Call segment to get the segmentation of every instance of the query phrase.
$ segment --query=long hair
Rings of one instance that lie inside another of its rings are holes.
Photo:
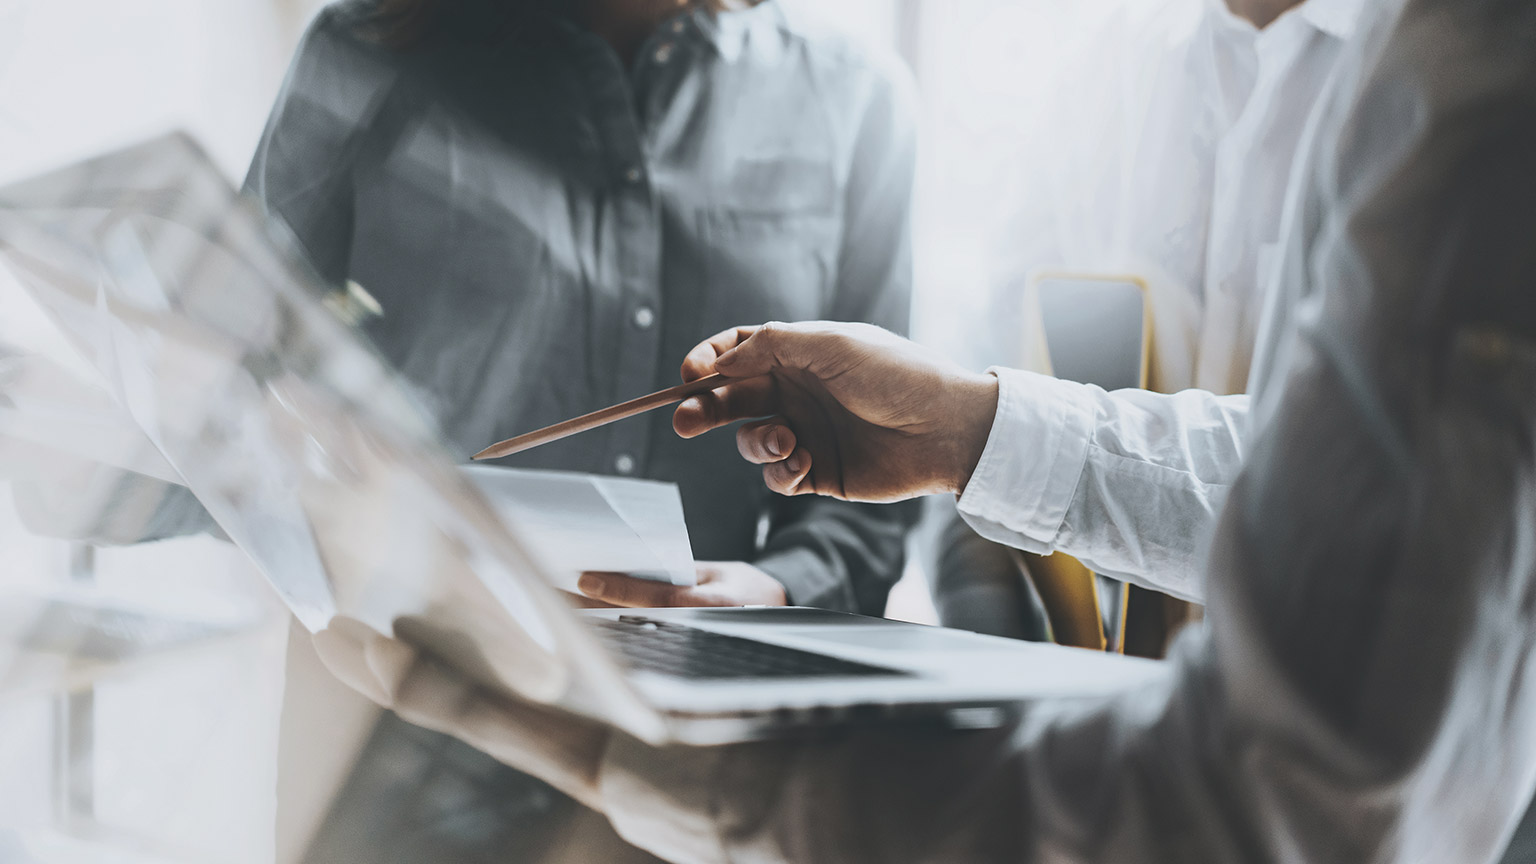
[[[362,16],[359,29],[368,38],[393,49],[407,49],[417,44],[430,35],[445,15],[465,0],[374,0],[369,10]],[[679,8],[700,7],[716,12],[753,6],[763,0],[680,0]],[[549,0],[500,0],[507,8],[519,4],[530,5],[538,3],[549,5]]]

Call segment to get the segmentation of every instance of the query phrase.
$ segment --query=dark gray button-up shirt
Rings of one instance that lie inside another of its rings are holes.
[[[383,308],[367,328],[381,350],[414,384],[461,457],[499,439],[676,383],[680,359],[700,339],[737,324],[820,318],[868,321],[902,332],[907,325],[911,272],[908,229],[915,146],[910,101],[897,68],[769,3],[734,13],[686,12],[658,27],[626,71],[606,43],[561,17],[506,2],[462,5],[426,39],[408,49],[390,50],[357,35],[362,4],[340,4],[323,11],[301,45],[250,172],[247,188],[294,231],[326,278],[358,282]],[[792,602],[879,613],[900,568],[911,509],[770,496],[755,469],[738,459],[730,430],[683,442],[670,431],[670,412],[659,411],[530,451],[510,464],[651,477],[680,484],[696,558],[752,561],[784,583]]]

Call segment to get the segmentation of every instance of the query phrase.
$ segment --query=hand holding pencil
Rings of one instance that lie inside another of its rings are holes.
[[[684,376],[719,374],[730,382],[685,400],[674,414],[673,428],[686,439],[741,420],[750,420],[736,430],[738,450],[747,461],[761,465],[766,486],[784,495],[817,494],[856,501],[890,502],[930,493],[960,493],[965,488],[988,440],[998,403],[999,383],[994,376],[969,372],[930,350],[872,325],[821,321],[733,328],[693,348],[684,364]]]
[[[823,322],[732,328],[696,346],[681,367],[686,383],[499,443],[474,456],[477,460],[507,455],[681,401],[673,419],[674,430],[686,439],[741,420],[752,420],[737,429],[738,449],[747,461],[762,465],[765,484],[782,495],[819,494],[849,500],[875,502],[895,501],[933,492],[962,493],[987,441],[998,402],[999,384],[994,376],[972,373],[914,343],[871,325]]]

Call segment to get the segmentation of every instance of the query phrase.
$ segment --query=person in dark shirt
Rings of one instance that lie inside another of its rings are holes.
[[[368,330],[387,358],[405,372],[461,457],[500,439],[678,382],[676,362],[703,336],[741,322],[824,318],[875,323],[900,332],[908,325],[911,272],[909,220],[914,164],[914,132],[909,86],[896,61],[871,54],[770,2],[731,12],[703,4],[641,1],[570,3],[462,2],[342,3],[324,10],[303,40],[252,165],[246,188],[295,233],[324,277],[359,284],[383,309]],[[535,449],[505,464],[647,477],[679,484],[696,556],[701,563],[701,588],[669,605],[789,602],[879,615],[902,566],[908,510],[771,497],[739,462],[729,434],[686,446],[658,413]]]
[[[911,281],[910,220],[915,150],[911,86],[898,61],[868,51],[775,2],[375,0],[333,4],[319,14],[297,51],[246,181],[247,191],[293,233],[323,277],[375,302],[379,313],[363,325],[385,358],[404,373],[460,458],[498,440],[678,382],[678,363],[694,343],[725,326],[768,319],[865,321],[901,332],[908,326]],[[730,433],[685,443],[672,434],[668,412],[656,412],[520,454],[502,464],[645,477],[679,484],[700,585],[686,590],[609,573],[581,583],[595,599],[627,605],[796,604],[879,615],[901,570],[913,508],[771,496],[739,457]],[[363,842],[371,859],[478,860],[548,832],[564,804],[552,793],[529,797],[530,782],[464,746],[389,719],[380,724],[310,854],[323,856]],[[456,821],[433,819],[444,765],[489,803]],[[434,754],[414,762],[397,758],[405,752]]]

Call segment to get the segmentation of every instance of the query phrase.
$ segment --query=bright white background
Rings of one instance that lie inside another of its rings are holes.
[[[231,549],[200,539],[104,553],[98,564],[100,583],[127,598],[252,610],[263,622],[251,640],[172,668],[123,680],[98,690],[94,753],[95,811],[103,827],[81,832],[107,845],[122,845],[112,832],[129,828],[159,854],[185,860],[270,861],[277,706],[281,685],[283,619],[252,570]],[[187,128],[202,141],[233,182],[243,175],[297,37],[319,4],[316,0],[0,0],[0,183],[175,127]],[[1036,143],[1049,134],[1035,111],[1051,94],[1067,33],[1087,6],[1104,7],[1111,0],[793,0],[841,23],[846,29],[897,48],[913,67],[920,89],[922,142],[916,232],[918,282],[914,319],[915,335],[979,367],[987,362],[966,334],[987,312],[986,265],[1001,212],[1011,207],[999,179],[1030,163]],[[56,757],[47,750],[59,703],[47,699],[0,701],[0,860],[8,861],[7,829],[58,822]],[[0,485],[0,584],[63,580],[68,550],[28,539],[15,522],[4,487]],[[933,614],[918,573],[893,594],[892,615],[928,621]],[[0,305],[0,332],[40,340],[35,323],[11,316]],[[61,839],[46,860],[97,860],[98,846],[75,847]]]
[[[0,0],[0,183],[177,126],[192,130],[233,180],[242,177],[298,36],[319,0]],[[921,98],[922,143],[916,235],[919,282],[914,320],[918,338],[964,353],[968,322],[985,313],[985,268],[999,211],[1010,206],[999,181],[1028,160],[1034,145],[1051,131],[1030,122],[1059,80],[1056,73],[1070,31],[1090,8],[1102,9],[1117,0],[790,0],[871,41],[892,45],[915,67]]]

